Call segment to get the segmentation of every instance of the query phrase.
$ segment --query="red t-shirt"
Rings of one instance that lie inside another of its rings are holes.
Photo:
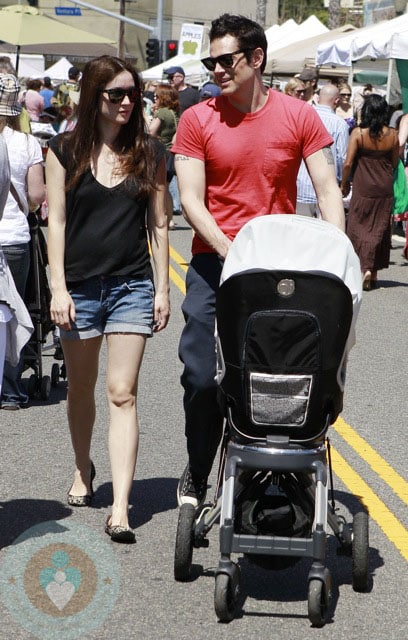
[[[171,150],[176,153],[205,161],[206,185],[206,195],[205,204],[220,228],[232,240],[242,226],[253,217],[273,213],[294,213],[296,204],[296,179],[301,160],[333,142],[316,111],[307,103],[275,91],[270,91],[266,104],[256,113],[243,113],[231,106],[227,98],[220,96],[191,107],[184,112],[179,123],[176,141]],[[192,249],[193,254],[213,251],[195,234]]]

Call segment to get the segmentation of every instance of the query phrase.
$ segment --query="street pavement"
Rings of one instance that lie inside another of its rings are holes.
[[[252,565],[241,558],[241,593],[236,617],[229,625],[217,622],[213,606],[214,571],[218,563],[218,527],[210,531],[210,548],[194,550],[192,581],[178,584],[173,577],[174,542],[177,522],[176,485],[186,462],[180,377],[181,369],[177,354],[178,341],[183,322],[181,311],[185,270],[189,257],[191,230],[178,215],[176,229],[170,233],[172,315],[168,328],[148,342],[139,385],[140,449],[131,499],[130,524],[136,529],[136,545],[114,545],[102,530],[112,501],[107,443],[108,421],[105,393],[105,350],[102,354],[97,389],[97,412],[92,449],[96,472],[93,508],[75,509],[66,505],[66,494],[72,481],[73,459],[66,418],[66,382],[61,380],[46,402],[38,399],[19,412],[0,412],[1,427],[0,580],[0,609],[2,620],[0,639],[27,640],[38,638],[100,640],[157,639],[182,640],[272,638],[276,640],[322,638],[387,640],[407,637],[408,550],[407,401],[407,343],[408,263],[401,257],[402,241],[394,238],[390,268],[380,273],[380,288],[364,294],[357,330],[357,344],[350,355],[342,421],[329,431],[334,450],[335,496],[341,513],[350,519],[362,499],[370,511],[370,580],[368,593],[355,593],[351,586],[351,559],[337,554],[337,545],[330,536],[327,561],[333,576],[333,600],[328,623],[323,629],[312,629],[307,616],[307,575],[311,561],[304,559],[289,569],[273,572]],[[92,560],[96,567],[95,590],[100,600],[94,605],[68,612],[68,581],[79,595],[78,567],[83,579],[92,574]],[[47,555],[53,571],[44,573],[36,569],[41,555],[53,548],[71,553],[71,574],[60,555]],[[50,339],[42,356],[46,374],[55,362]],[[83,567],[72,549],[78,545],[91,563]]]

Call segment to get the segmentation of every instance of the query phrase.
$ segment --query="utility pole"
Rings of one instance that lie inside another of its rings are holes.
[[[119,22],[118,45],[117,56],[121,59],[125,60],[125,24],[123,20]],[[125,16],[125,0],[120,0],[119,9],[119,13],[121,16]]]

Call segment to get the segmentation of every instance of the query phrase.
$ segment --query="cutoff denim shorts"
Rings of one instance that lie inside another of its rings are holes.
[[[85,339],[111,333],[127,333],[144,334],[151,337],[153,330],[153,315],[154,287],[152,281],[148,278],[134,278],[126,276],[96,276],[67,287],[75,305],[76,318],[70,331],[60,330],[60,336],[64,339]]]

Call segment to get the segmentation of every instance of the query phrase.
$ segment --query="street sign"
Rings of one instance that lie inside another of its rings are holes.
[[[81,9],[78,7],[56,7],[54,8],[56,16],[57,15],[72,16],[81,16]]]

